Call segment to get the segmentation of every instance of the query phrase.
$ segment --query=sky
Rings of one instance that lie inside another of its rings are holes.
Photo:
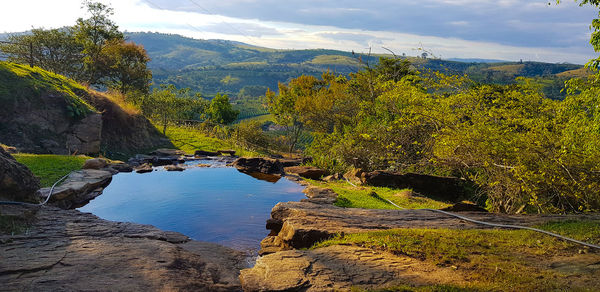
[[[597,56],[589,43],[590,31],[589,25],[598,14],[598,9],[590,6],[579,7],[574,1],[565,0],[558,6],[555,0],[362,0],[334,1],[330,0],[99,0],[115,9],[113,19],[123,30],[174,33],[199,39],[227,39],[270,48],[287,49],[325,48],[365,53],[370,50],[376,53],[392,51],[398,55],[420,55],[424,50],[439,58],[474,58],[508,60],[540,61],[556,63],[566,62],[582,64]],[[25,31],[34,28],[55,28],[74,24],[76,19],[86,15],[79,0],[27,0],[11,1],[3,0],[0,13],[0,33]]]

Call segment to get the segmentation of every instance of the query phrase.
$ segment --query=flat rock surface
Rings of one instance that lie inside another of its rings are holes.
[[[491,228],[486,226],[472,223],[447,215],[425,210],[384,210],[349,208],[342,208],[326,204],[317,204],[309,202],[287,202],[277,204],[272,210],[271,217],[273,222],[279,222],[279,225],[273,223],[272,235],[280,238],[277,240],[273,239],[269,241],[278,243],[281,250],[310,247],[316,242],[327,238],[337,233],[353,233],[396,228],[447,228],[456,229],[479,228]],[[570,218],[600,220],[600,215],[505,215],[475,212],[463,212],[459,214],[474,219],[493,223],[525,225],[529,226],[555,220],[566,220]],[[274,247],[270,246],[271,252]]]
[[[96,189],[105,187],[111,182],[113,173],[104,170],[86,169],[71,172],[64,182],[54,188],[50,201],[50,203],[62,208],[67,209],[75,208],[85,203],[94,197],[87,196]],[[42,200],[46,199],[50,193],[51,187],[39,189],[38,193]]]
[[[337,245],[313,250],[292,250],[275,253],[259,258],[254,268],[242,270],[240,278],[244,291],[348,291],[354,286],[365,288],[381,288],[407,282],[421,285],[442,283],[451,284],[464,282],[463,276],[450,268],[442,268],[405,256],[398,256],[383,252],[376,252],[370,249],[353,246],[341,246]]]
[[[35,215],[32,224],[24,234],[14,235],[0,235],[0,281],[3,291],[114,291],[241,291],[238,278],[239,270],[244,267],[244,254],[215,244],[193,241],[180,233],[163,231],[148,225],[113,222],[100,219],[93,215],[73,210],[63,210],[52,207],[41,207]],[[6,208],[24,208],[18,207],[0,206],[2,214],[16,213]]]

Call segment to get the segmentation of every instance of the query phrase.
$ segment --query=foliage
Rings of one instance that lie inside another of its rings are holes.
[[[1,44],[0,49],[7,54],[10,61],[26,64],[32,63],[45,69],[103,89],[107,87],[117,89],[124,93],[139,91],[147,95],[152,77],[151,71],[145,67],[150,60],[142,46],[125,42],[123,33],[119,31],[117,26],[110,18],[113,14],[113,9],[107,5],[89,0],[84,0],[83,5],[87,10],[89,18],[79,18],[74,26],[48,30],[40,29],[33,29],[30,34],[13,35],[9,36],[10,44]]]
[[[23,154],[13,154],[13,156],[18,162],[23,164],[29,168],[36,177],[40,178],[40,180],[42,187],[48,187],[55,183],[59,179],[65,175],[73,171],[80,170],[87,159],[92,158],[80,155],[76,156],[53,155]]]
[[[142,99],[137,101],[144,115],[157,120],[163,128],[162,133],[166,135],[167,127],[172,120],[187,119],[200,114],[206,106],[206,101],[198,95],[190,98],[188,89],[178,89],[171,85],[161,85],[160,88],[155,88],[149,96],[141,96]]]
[[[231,149],[236,150],[236,154],[242,156],[259,156],[258,152],[247,150],[245,147],[236,145],[234,141],[230,141],[208,136],[205,131],[203,131],[194,126],[170,125],[166,135],[176,148],[192,154],[197,150],[214,151],[226,149]]]
[[[239,111],[232,108],[232,106],[227,95],[219,94],[212,99],[208,108],[206,114],[209,120],[215,123],[224,124],[229,124],[236,120],[239,114]]]
[[[468,287],[486,290],[504,290],[508,287],[515,290],[554,290],[569,289],[570,282],[560,280],[564,278],[557,270],[539,268],[537,259],[545,262],[548,257],[573,253],[573,244],[542,234],[526,230],[460,230],[438,229],[398,229],[363,233],[341,235],[317,244],[312,248],[319,248],[338,244],[345,245],[355,245],[385,251],[418,259],[440,266],[447,267],[454,266],[467,276],[469,280]],[[538,227],[573,238],[597,243],[600,224],[596,221],[569,221],[546,224]]]

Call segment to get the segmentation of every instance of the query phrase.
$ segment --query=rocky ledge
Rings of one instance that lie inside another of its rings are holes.
[[[179,233],[162,231],[152,226],[129,223],[122,223],[103,220],[93,215],[73,210],[64,210],[53,207],[44,207],[37,209],[27,209],[15,206],[0,206],[0,212],[4,215],[26,214],[32,222],[24,233],[17,235],[0,234],[0,282],[4,291],[109,291],[117,288],[122,291],[241,291],[238,278],[240,269],[244,268],[244,254],[215,244],[193,241]]]
[[[389,210],[342,208],[327,204],[321,204],[310,202],[286,202],[277,204],[272,211],[266,227],[271,230],[270,235],[261,242],[261,255],[287,250],[311,247],[316,242],[321,241],[339,233],[354,233],[397,228],[421,228],[480,229],[489,227],[467,222],[451,216],[426,210]],[[476,212],[464,212],[460,214],[481,221],[503,224],[513,224],[529,226],[551,221],[575,219],[581,219],[600,220],[600,215],[507,215]]]

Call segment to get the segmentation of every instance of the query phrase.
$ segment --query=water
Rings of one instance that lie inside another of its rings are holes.
[[[130,222],[153,225],[161,229],[180,232],[196,240],[212,242],[253,253],[259,248],[259,242],[268,234],[265,225],[273,206],[279,202],[298,201],[305,196],[301,192],[303,187],[283,178],[275,182],[261,180],[239,172],[235,169],[220,164],[209,168],[194,167],[181,172],[168,172],[160,168],[153,172],[144,174],[130,173],[123,173],[115,175],[110,185],[105,189],[104,193],[79,210],[92,213],[104,219],[123,222]],[[215,163],[205,161],[199,163]]]

